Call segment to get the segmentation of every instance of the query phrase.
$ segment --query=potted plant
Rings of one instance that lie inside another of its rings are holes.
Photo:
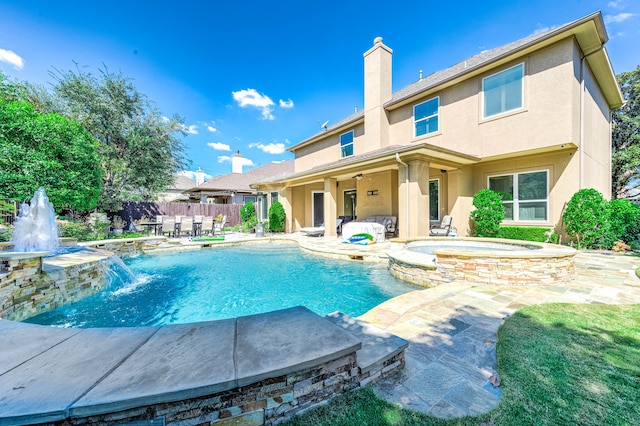
[[[114,216],[112,220],[113,233],[117,236],[122,235],[125,224],[124,220],[119,216]]]

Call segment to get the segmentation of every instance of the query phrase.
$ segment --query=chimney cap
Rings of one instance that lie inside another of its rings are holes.
[[[383,38],[379,36],[374,39],[374,45],[378,44],[382,44],[383,42]]]

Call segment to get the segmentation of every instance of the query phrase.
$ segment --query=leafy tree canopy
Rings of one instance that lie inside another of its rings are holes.
[[[144,201],[153,200],[159,192],[163,192],[175,180],[175,173],[188,167],[184,145],[178,137],[185,134],[183,121],[178,115],[170,119],[162,116],[152,103],[134,87],[130,79],[119,73],[114,73],[102,68],[98,77],[77,67],[76,71],[56,71],[51,74],[55,81],[52,92],[33,86],[27,86],[26,99],[42,111],[55,111],[77,121],[101,142],[99,149],[102,161],[103,174],[101,200],[98,207],[108,211],[120,210],[124,201]]]
[[[625,106],[613,112],[612,151],[612,195],[618,198],[638,198],[638,189],[640,189],[640,65],[634,71],[620,73],[617,77],[625,102]]]
[[[97,150],[99,142],[79,124],[55,113],[43,114],[35,112],[33,106],[23,101],[0,99],[0,197],[7,198],[13,201],[22,201],[30,199],[38,187],[44,187],[50,200],[58,212],[69,210],[80,211],[87,211],[95,208],[99,198],[102,174]],[[1,74],[0,81],[4,81]]]

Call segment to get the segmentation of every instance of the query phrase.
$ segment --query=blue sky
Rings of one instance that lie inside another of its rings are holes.
[[[14,0],[0,2],[0,67],[7,76],[40,84],[51,82],[49,71],[75,69],[74,62],[97,74],[102,64],[133,79],[135,87],[154,101],[164,116],[178,114],[184,117],[189,134],[184,138],[193,171],[200,167],[210,176],[231,173],[230,156],[239,149],[249,168],[294,157],[285,149],[320,131],[321,122],[335,123],[363,106],[363,54],[379,35],[393,51],[393,91],[418,80],[420,69],[425,76],[479,53],[545,29],[567,23],[601,9],[610,39],[607,47],[615,72],[632,71],[640,64],[640,0],[594,1],[586,0],[476,1],[343,1],[306,2],[252,1],[235,2],[185,0],[181,2],[117,0],[111,2]]]

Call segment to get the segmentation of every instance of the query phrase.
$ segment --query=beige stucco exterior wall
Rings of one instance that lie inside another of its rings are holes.
[[[583,168],[582,179],[582,185],[586,188],[593,188],[601,192],[607,199],[611,198],[611,144],[610,140],[611,122],[611,117],[608,106],[587,64],[585,62],[584,73],[584,103],[583,140],[582,164]],[[603,143],[606,139],[607,143]]]
[[[379,173],[367,174],[364,178],[357,182],[357,202],[356,211],[358,219],[364,219],[371,216],[384,215],[392,215],[395,203],[397,206],[397,195],[394,199],[394,187],[397,191],[397,178],[394,179],[393,173],[389,171]],[[377,195],[367,195],[368,191],[378,191]]]
[[[514,152],[530,150],[573,141],[572,115],[573,107],[572,84],[575,80],[573,63],[574,43],[572,38],[549,47],[444,90],[427,93],[420,100],[391,112],[391,145],[425,141],[436,146],[482,157],[496,156]],[[482,78],[520,63],[525,63],[524,109],[487,119],[482,119]],[[436,96],[440,96],[440,133],[413,138],[413,107]]]
[[[525,221],[513,222],[505,221],[502,225],[516,225],[520,226],[527,225],[549,227],[554,227],[560,224],[564,205],[579,188],[579,158],[575,150],[559,150],[558,153],[522,157],[476,165],[472,168],[473,182],[473,194],[487,187],[488,176],[497,175],[520,172],[548,170],[549,200],[548,221]]]
[[[341,160],[340,136],[350,130],[354,130],[354,155],[361,155],[369,150],[365,144],[364,131],[364,125],[361,123],[329,136],[325,139],[315,143],[303,147],[295,151],[295,171],[296,173],[308,170],[315,167]]]
[[[304,186],[300,186],[291,188],[291,194],[292,198],[291,203],[292,208],[291,221],[291,232],[294,232],[305,226],[306,215],[307,211],[306,206],[307,206],[306,201],[309,191],[308,192]],[[311,205],[309,201],[309,209]],[[310,211],[309,216],[310,218]]]

